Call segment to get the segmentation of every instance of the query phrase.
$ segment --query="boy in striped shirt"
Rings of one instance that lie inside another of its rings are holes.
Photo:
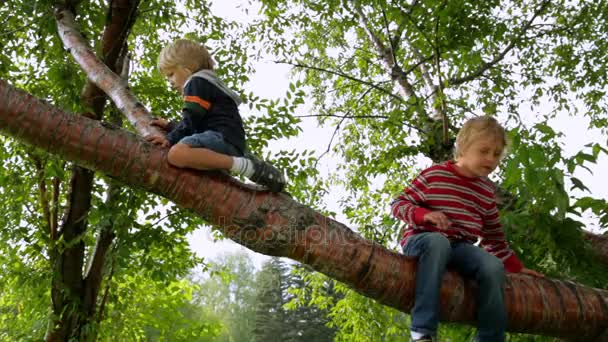
[[[439,311],[439,294],[442,278],[447,266],[453,267],[464,276],[478,281],[477,306],[478,331],[475,341],[504,341],[507,318],[503,295],[505,271],[516,273],[520,272],[536,276],[541,274],[525,268],[508,245],[503,232],[494,195],[495,187],[486,177],[496,169],[505,149],[506,137],[504,128],[493,118],[485,116],[471,119],[464,124],[456,138],[455,159],[426,169],[391,204],[393,215],[407,223],[401,243],[405,255],[417,257],[416,292],[415,302],[412,311],[411,333],[413,341],[434,341],[438,325]],[[480,248],[474,244],[479,240]]]
[[[182,120],[178,122],[169,122],[163,119],[154,119],[151,123],[167,132],[166,136],[160,135],[152,135],[145,137],[148,141],[169,148],[168,162],[174,166],[182,168],[192,168],[201,170],[216,169],[228,170],[234,174],[242,175],[274,192],[279,192],[285,187],[285,179],[280,171],[268,163],[246,153],[245,134],[242,120],[237,107],[242,102],[239,96],[218,79],[213,71],[214,63],[207,49],[199,43],[185,39],[179,39],[162,49],[158,63],[161,72],[184,97]]]

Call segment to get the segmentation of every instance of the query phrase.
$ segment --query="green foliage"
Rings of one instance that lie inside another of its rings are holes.
[[[415,5],[382,0],[364,1],[261,0],[261,18],[248,26],[213,15],[209,1],[186,0],[177,2],[155,0],[142,2],[128,42],[134,68],[128,82],[135,95],[157,116],[178,119],[181,99],[168,88],[155,66],[159,51],[170,39],[185,36],[205,42],[218,62],[218,74],[247,101],[241,112],[245,118],[250,149],[285,170],[290,181],[288,190],[298,201],[327,213],[327,198],[338,188],[341,213],[365,237],[395,249],[401,225],[389,216],[386,203],[415,175],[445,137],[430,128],[437,108],[444,108],[452,137],[461,122],[472,115],[497,115],[507,124],[512,142],[511,153],[501,168],[496,180],[515,196],[502,214],[508,236],[525,264],[555,277],[569,278],[592,286],[605,287],[607,272],[581,237],[582,215],[592,213],[603,229],[608,228],[608,203],[578,176],[607,154],[605,109],[608,6],[605,1],[414,1]],[[337,330],[336,340],[400,339],[407,333],[407,317],[357,294],[323,276],[300,269],[292,275],[276,260],[255,276],[251,265],[241,259],[221,261],[234,273],[214,270],[225,277],[202,282],[200,289],[184,279],[192,268],[202,262],[190,252],[185,236],[205,222],[155,196],[131,189],[119,189],[115,203],[107,201],[110,180],[96,175],[86,233],[81,238],[89,254],[103,227],[113,226],[117,236],[104,270],[104,286],[111,285],[99,339],[208,340],[241,340],[245,336],[324,339]],[[0,340],[41,340],[45,331],[51,278],[50,256],[55,244],[50,238],[49,211],[61,217],[69,205],[67,198],[70,164],[0,136],[0,193],[0,262],[0,285],[5,290],[0,296]],[[78,113],[86,110],[79,100],[86,76],[63,48],[56,31],[52,1],[9,1],[0,8],[0,77],[61,108]],[[303,119],[295,114],[302,110],[318,117],[318,124],[336,128],[329,155],[338,160],[327,179],[319,172],[317,150],[282,148],[282,142],[301,135]],[[243,87],[266,52],[279,62],[295,66],[290,85],[281,99],[264,99]],[[605,136],[572,155],[566,155],[552,120],[565,116],[583,116]],[[78,24],[92,46],[99,50],[99,38],[106,22],[106,1],[84,1],[76,8]],[[440,334],[457,341],[471,337],[471,328],[445,325]],[[320,337],[298,323],[297,317],[309,317],[324,335]],[[332,329],[323,330],[325,310],[330,311]],[[371,32],[384,46],[382,52],[369,37]],[[55,183],[60,184],[56,202],[52,199]],[[409,82],[409,93],[397,79]],[[513,335],[512,341],[529,338]]]
[[[255,289],[255,326],[252,332],[252,341],[258,341],[279,340],[284,341],[332,341],[336,330],[328,326],[327,307],[319,307],[309,302],[321,292],[313,295],[308,291],[307,280],[313,273],[304,267],[298,266],[292,266],[292,272],[279,258],[273,258],[263,264],[262,269],[256,274]],[[336,298],[336,293],[325,285],[322,295],[329,297],[329,301],[333,303]],[[331,282],[326,282],[327,286]]]
[[[156,281],[148,273],[118,275],[119,280],[112,287],[110,304],[107,309],[106,318],[100,327],[99,340],[104,341],[114,341],[118,335],[122,340],[175,341],[213,341],[220,334],[221,324],[219,319],[202,311],[200,307],[192,304],[193,293],[198,290],[197,286],[186,280],[174,281],[167,284]]]
[[[214,341],[243,341],[250,340],[255,326],[255,316],[256,310],[255,303],[255,270],[252,263],[244,253],[226,255],[214,261],[210,271],[210,278],[198,280],[199,288],[194,295],[194,302],[206,314],[218,318],[222,323],[222,329]]]
[[[339,161],[327,184],[345,189],[339,198],[342,214],[365,237],[395,249],[401,225],[389,216],[387,204],[427,162],[425,157],[436,159],[435,150],[446,138],[428,122],[436,118],[436,109],[443,107],[451,139],[464,118],[482,114],[498,116],[508,129],[513,145],[495,180],[513,195],[502,212],[507,236],[526,265],[555,277],[573,279],[591,286],[604,287],[607,282],[605,268],[582,238],[581,230],[586,223],[581,216],[586,212],[597,218],[601,229],[608,229],[606,203],[580,176],[580,170],[597,169],[597,160],[606,153],[605,85],[606,79],[606,20],[607,2],[529,1],[413,1],[413,5],[386,1],[330,1],[323,4],[307,0],[289,1],[263,0],[263,18],[251,27],[250,38],[280,61],[294,66],[294,79],[302,79],[302,86],[312,99],[307,100],[321,125],[335,127],[337,133],[332,145],[333,157]],[[406,329],[407,323],[394,323],[389,310],[345,289],[344,298],[331,308],[333,323],[340,331],[338,338],[349,340],[368,340],[372,338],[390,338],[389,328]],[[554,120],[570,116],[586,116],[590,128],[597,128],[605,135],[569,157],[564,151],[563,134],[554,128]],[[471,328],[445,326],[441,335],[458,341],[471,338]],[[511,340],[530,340],[529,336],[512,335]],[[323,296],[315,295],[311,302],[323,304]],[[319,286],[313,281],[308,284],[317,290]]]
[[[339,296],[335,290],[333,281],[327,279],[324,284],[313,293],[312,288],[309,284],[309,280],[313,278],[315,273],[309,267],[298,264],[291,266],[291,271],[288,278],[289,287],[283,295],[287,298],[287,302],[284,306],[288,311],[287,319],[285,325],[289,330],[286,341],[333,341],[336,333],[336,329],[328,326],[330,319],[328,316],[329,312],[328,308],[334,305]],[[315,303],[312,301],[320,299],[322,300]]]
[[[256,276],[256,319],[252,337],[253,341],[286,340],[289,328],[283,324],[286,320],[286,312],[283,307],[287,301],[282,295],[288,289],[287,278],[287,269],[285,264],[278,258],[273,258],[263,265],[261,270]]]

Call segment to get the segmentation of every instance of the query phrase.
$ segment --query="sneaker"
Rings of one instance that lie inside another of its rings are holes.
[[[411,341],[416,342],[432,342],[434,341],[432,337],[428,335],[425,335],[421,337],[416,339],[412,339]]]
[[[247,154],[246,157],[252,161],[254,165],[254,173],[249,179],[254,182],[261,185],[267,187],[270,191],[275,192],[281,192],[285,186],[286,182],[282,172],[270,164],[250,154]]]

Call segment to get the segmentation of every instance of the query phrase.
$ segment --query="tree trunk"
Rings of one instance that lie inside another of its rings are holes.
[[[91,266],[84,274],[85,246],[81,239],[86,229],[91,202],[94,174],[91,170],[75,165],[72,169],[66,214],[57,235],[52,237],[50,249],[51,261],[54,270],[51,291],[51,313],[45,341],[63,341],[73,338],[83,341],[94,340],[96,335],[96,315],[98,291],[103,278],[102,270],[108,250],[114,237],[113,227],[102,227],[92,260]],[[139,0],[116,0],[109,3],[106,26],[102,38],[101,63],[115,73],[121,66],[121,52],[126,54],[125,42],[136,17],[135,14]],[[107,95],[90,80],[85,85],[82,92],[82,100],[94,114],[85,113],[98,120],[102,119]],[[75,5],[72,9],[58,8],[58,12],[66,11],[71,14],[75,9]]]
[[[217,172],[204,172],[174,168],[166,162],[167,149],[147,143],[132,133],[87,118],[66,113],[11,86],[0,80],[0,131],[20,141],[43,149],[84,166],[106,174],[132,187],[138,187],[170,199],[182,207],[190,209],[222,231],[227,237],[255,251],[268,255],[287,257],[309,265],[318,271],[347,284],[357,291],[384,304],[405,312],[411,309],[414,296],[415,262],[361,237],[342,224],[324,216],[305,206],[294,201],[288,195],[254,191],[231,177]],[[589,340],[598,340],[608,327],[608,291],[586,287],[569,282],[547,279],[540,279],[518,274],[509,274],[505,291],[510,331]],[[445,277],[441,292],[441,320],[470,324],[474,322],[474,282],[463,280],[457,273],[449,272]]]

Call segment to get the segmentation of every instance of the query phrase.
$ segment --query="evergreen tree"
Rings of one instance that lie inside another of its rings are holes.
[[[253,333],[253,341],[285,341],[289,333],[289,327],[285,324],[287,315],[284,306],[286,302],[285,294],[288,284],[287,266],[278,258],[273,258],[262,265],[261,271],[257,274],[255,283],[256,291],[256,316],[255,320],[256,324]]]
[[[307,280],[313,273],[310,268],[300,264],[295,264],[288,278],[288,289],[286,294],[287,302],[287,312],[285,325],[289,328],[288,335],[286,341],[313,341],[317,342],[326,341],[333,341],[336,329],[326,326],[330,320],[328,316],[329,310],[326,308],[322,308],[311,303],[312,295],[309,288],[307,288]],[[332,304],[337,298],[335,291],[333,291],[333,281],[326,281],[323,293],[326,298],[329,298]]]

